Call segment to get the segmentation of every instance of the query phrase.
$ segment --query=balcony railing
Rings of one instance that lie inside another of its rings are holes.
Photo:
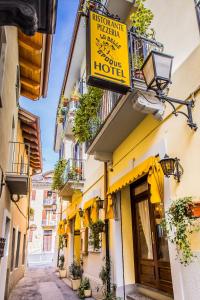
[[[56,226],[57,225],[57,221],[55,220],[42,220],[42,226]]]
[[[8,168],[7,174],[24,175],[29,175],[29,170],[30,162],[29,164],[30,156],[30,145],[26,143],[14,142],[10,142],[10,151],[11,155]]]
[[[56,204],[56,200],[49,198],[50,199],[47,198],[45,199],[43,199],[43,206],[51,206],[55,204]]]
[[[30,160],[30,145],[26,143],[14,142],[10,142],[10,155],[8,168],[6,174],[6,183],[8,187],[11,194],[23,195],[27,195],[28,191],[29,174]]]
[[[133,89],[137,87],[141,87],[141,84],[145,89],[145,84],[141,68],[145,59],[152,50],[163,51],[163,45],[154,40],[144,37],[140,37],[135,34],[131,29],[128,34],[129,36],[129,52],[130,62],[131,84]],[[92,137],[91,140],[86,142],[86,149],[87,151],[97,134],[99,133],[105,122],[112,112],[119,101],[123,95],[109,91],[105,91],[103,96],[98,114],[98,121],[94,124],[90,124],[90,132]]]
[[[64,175],[64,182],[73,181],[77,182],[82,181],[84,181],[84,165],[85,161],[80,159],[69,159],[67,162],[67,163]]]

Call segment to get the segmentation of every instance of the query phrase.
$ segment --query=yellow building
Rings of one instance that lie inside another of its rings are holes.
[[[56,125],[55,150],[61,153],[60,158],[73,159],[76,166],[79,160],[83,158],[84,172],[81,180],[76,176],[70,180],[70,169],[66,168],[65,184],[60,193],[64,201],[68,201],[68,208],[64,213],[68,226],[68,245],[65,250],[66,266],[67,270],[72,261],[81,257],[83,262],[84,276],[89,277],[93,292],[93,296],[98,298],[99,294],[94,290],[102,283],[99,277],[105,255],[111,259],[111,283],[116,286],[116,294],[123,299],[134,299],[137,293],[156,299],[199,299],[200,295],[198,284],[200,274],[194,262],[187,266],[180,263],[174,245],[169,242],[160,224],[165,211],[169,208],[173,200],[190,196],[199,197],[198,177],[199,165],[198,147],[199,143],[199,130],[194,131],[194,122],[199,128],[199,61],[200,53],[199,30],[199,4],[193,1],[181,0],[163,2],[148,0],[145,5],[155,14],[151,25],[155,30],[156,41],[138,37],[131,28],[130,14],[137,9],[130,1],[115,1],[109,0],[106,6],[109,12],[120,17],[122,23],[127,24],[128,30],[132,85],[132,90],[122,95],[115,92],[105,91],[98,112],[100,126],[91,126],[92,138],[83,145],[78,144],[74,138],[72,130],[76,107],[74,97],[76,93],[83,94],[87,92],[86,83],[88,79],[88,56],[86,60],[85,21],[78,13],[75,25],[74,34],[61,94],[69,100],[69,106],[64,125],[58,121]],[[175,105],[176,109],[185,113],[175,116],[169,103],[160,101],[159,95],[147,90],[143,75],[137,67],[133,57],[139,55],[145,60],[152,50],[163,52],[164,45],[164,52],[174,56],[171,82],[166,99],[194,100],[194,104],[191,111],[193,120],[187,114],[187,105]],[[90,239],[91,229],[87,221],[88,217],[93,222],[99,219],[105,221],[105,231],[102,235],[101,245],[97,250],[90,246]],[[172,158],[179,158],[184,171],[179,164],[180,182],[176,176],[165,177],[159,161],[164,159],[166,153]],[[199,257],[200,246],[199,235],[195,233],[191,238],[191,250]],[[100,208],[99,198],[104,200],[104,209]],[[79,208],[83,209],[83,215],[80,220]],[[100,81],[95,80],[92,84],[98,86]],[[104,15],[104,21],[104,25],[109,23]],[[75,197],[79,189],[79,198]],[[110,90],[115,89],[110,83]],[[59,102],[62,106],[63,96]]]

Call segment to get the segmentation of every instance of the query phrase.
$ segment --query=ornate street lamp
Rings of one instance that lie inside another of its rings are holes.
[[[163,172],[166,177],[174,176],[175,179],[179,182],[180,182],[180,178],[182,175],[184,171],[183,168],[179,162],[180,160],[176,157],[177,158],[172,158],[167,155],[166,154],[164,158],[160,160],[160,162]]]
[[[99,197],[96,197],[96,201],[98,209],[103,209],[104,205],[104,200]]]
[[[171,76],[173,57],[169,55],[159,52],[155,51],[151,51],[143,64],[142,69],[144,77],[147,87],[147,89],[152,90],[156,93],[156,97],[163,102],[167,102],[173,107],[173,113],[176,117],[179,113],[183,115],[187,118],[187,122],[190,128],[196,130],[197,126],[193,121],[192,113],[192,109],[194,106],[194,100],[189,100],[187,101],[176,99],[166,96],[165,91],[164,91],[168,86],[171,82]],[[181,111],[177,111],[176,107],[175,107],[174,103],[176,104],[183,105],[187,107],[187,113]]]

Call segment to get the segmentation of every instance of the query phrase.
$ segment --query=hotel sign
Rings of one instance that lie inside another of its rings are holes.
[[[126,93],[130,88],[130,70],[129,63],[128,44],[127,29],[126,25],[113,19],[107,17],[94,12],[90,11],[88,28],[87,29],[87,83],[90,85],[110,90],[121,93]]]

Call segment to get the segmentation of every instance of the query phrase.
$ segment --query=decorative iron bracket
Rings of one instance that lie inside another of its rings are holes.
[[[186,117],[188,126],[195,131],[198,129],[197,124],[193,122],[192,109],[195,105],[194,101],[192,100],[185,101],[183,100],[173,98],[163,95],[163,93],[161,93],[156,95],[157,98],[164,103],[166,102],[170,104],[173,110],[172,113],[176,116],[178,116],[178,114],[181,114],[185,116]],[[186,113],[182,111],[177,111],[177,109],[174,104],[174,103],[176,104],[183,105],[187,107],[187,113]]]
[[[90,10],[97,13],[113,19],[120,21],[120,17],[117,15],[111,14],[107,8],[106,5],[97,0],[86,0],[85,4],[83,4],[83,7],[86,6],[86,11],[80,11],[81,15],[88,17],[88,13]]]

